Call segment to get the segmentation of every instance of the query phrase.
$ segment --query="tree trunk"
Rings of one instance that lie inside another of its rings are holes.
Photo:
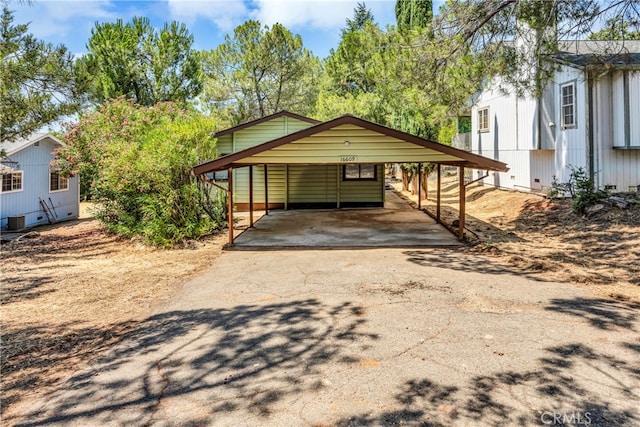
[[[421,177],[421,189],[422,197],[420,197],[424,200],[428,199],[428,176],[426,172],[427,171],[423,171]]]
[[[404,191],[408,191],[409,189],[409,178],[408,171],[403,169],[402,172],[402,190]]]

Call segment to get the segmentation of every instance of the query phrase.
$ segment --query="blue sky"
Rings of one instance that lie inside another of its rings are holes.
[[[261,23],[269,25],[279,22],[296,34],[300,34],[306,47],[322,58],[326,57],[331,49],[336,47],[340,38],[340,29],[344,27],[346,18],[351,18],[358,1],[342,0],[157,0],[139,1],[109,0],[34,0],[31,6],[11,2],[9,7],[15,11],[15,23],[30,23],[29,31],[42,40],[56,44],[64,43],[73,54],[86,53],[86,43],[96,22],[112,22],[119,18],[128,21],[135,16],[146,16],[157,29],[173,20],[184,22],[195,37],[195,49],[213,49],[223,41],[225,34],[232,32],[233,28],[248,19],[258,19]],[[394,0],[372,0],[364,2],[374,15],[376,22],[382,26],[395,23]]]

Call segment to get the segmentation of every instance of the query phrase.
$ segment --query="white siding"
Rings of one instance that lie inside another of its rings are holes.
[[[624,125],[623,95],[619,90],[623,88],[622,79],[622,72],[616,71],[598,79],[594,93],[596,109],[594,134],[595,156],[594,166],[598,188],[602,189],[615,186],[615,191],[632,191],[640,185],[640,149],[624,149],[625,144],[623,135]],[[640,128],[640,83],[640,73],[630,73],[629,86],[631,140],[631,146],[640,145]]]
[[[576,127],[563,129],[562,127],[561,108],[557,108],[555,127],[557,127],[555,149],[555,177],[562,182],[568,181],[571,171],[568,166],[586,168],[587,164],[587,102],[586,83],[582,71],[565,65],[555,74],[555,98],[557,105],[561,106],[561,96],[560,89],[562,85],[573,82],[575,86],[574,98]]]
[[[63,221],[78,218],[79,212],[78,177],[69,178],[69,187],[67,191],[49,192],[49,165],[53,157],[51,153],[59,146],[48,138],[40,141],[38,145],[31,145],[9,157],[19,163],[19,169],[23,171],[23,191],[7,193],[0,193],[0,226],[5,230],[7,226],[7,218],[11,216],[25,216],[25,225],[29,227],[49,223],[45,214],[39,202],[40,199],[44,200],[50,207],[52,203],[55,209],[52,209],[55,221]]]
[[[588,168],[588,101],[587,84],[582,70],[563,65],[545,91],[540,148],[536,150],[538,126],[537,122],[538,104],[534,99],[519,99],[510,94],[506,95],[495,89],[487,89],[482,93],[472,111],[472,152],[506,162],[511,170],[506,173],[493,173],[484,182],[490,185],[521,190],[546,191],[555,177],[559,182],[566,182],[571,174],[570,166]],[[616,70],[599,77],[595,84],[593,106],[594,170],[598,187],[615,186],[615,191],[628,191],[640,185],[640,149],[625,147],[625,116],[623,72]],[[630,71],[628,82],[630,147],[640,146],[640,71]],[[560,86],[571,82],[575,84],[575,106],[576,128],[562,129]],[[484,107],[490,107],[490,132],[478,133],[477,110]]]
[[[629,73],[629,89],[630,93],[629,97],[630,103],[630,109],[629,113],[630,121],[630,146],[640,147],[640,71],[633,71]]]
[[[535,137],[533,133],[535,121],[535,101],[517,98],[514,94],[506,94],[498,88],[499,84],[497,80],[492,88],[482,93],[476,104],[472,109],[472,129],[471,136],[472,152],[506,163],[511,171],[504,173],[491,173],[484,183],[503,188],[528,188],[530,180],[530,150],[535,147]],[[478,132],[478,109],[489,107],[489,132]]]

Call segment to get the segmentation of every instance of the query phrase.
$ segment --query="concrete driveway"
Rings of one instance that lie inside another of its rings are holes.
[[[118,344],[108,355],[74,375],[62,389],[34,406],[26,425],[119,426],[360,426],[407,425],[451,426],[554,425],[629,426],[640,425],[640,305],[594,298],[571,285],[539,281],[533,276],[514,274],[505,266],[483,257],[464,255],[453,248],[313,251],[223,252],[207,273],[187,284],[175,300],[139,325],[138,331]]]
[[[275,210],[264,216],[255,224],[254,228],[248,229],[236,238],[234,249],[282,248],[340,248],[405,247],[460,246],[455,236],[425,213],[413,208],[392,191],[387,191],[385,197],[385,208],[375,208],[306,210]]]

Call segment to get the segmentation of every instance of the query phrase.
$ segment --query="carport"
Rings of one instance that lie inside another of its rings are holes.
[[[201,179],[227,192],[229,203],[229,245],[234,243],[233,225],[234,203],[233,169],[248,168],[249,174],[249,227],[254,227],[254,166],[264,165],[264,200],[265,214],[269,215],[267,165],[338,165],[404,163],[432,163],[437,165],[436,221],[440,223],[440,198],[442,165],[458,167],[459,171],[459,212],[458,239],[462,240],[464,228],[466,186],[470,184],[464,182],[464,172],[466,168],[488,171],[508,171],[507,165],[501,162],[428,140],[349,115],[345,115],[236,152],[196,166],[192,171]],[[214,172],[228,171],[227,187],[221,186],[212,177]]]

